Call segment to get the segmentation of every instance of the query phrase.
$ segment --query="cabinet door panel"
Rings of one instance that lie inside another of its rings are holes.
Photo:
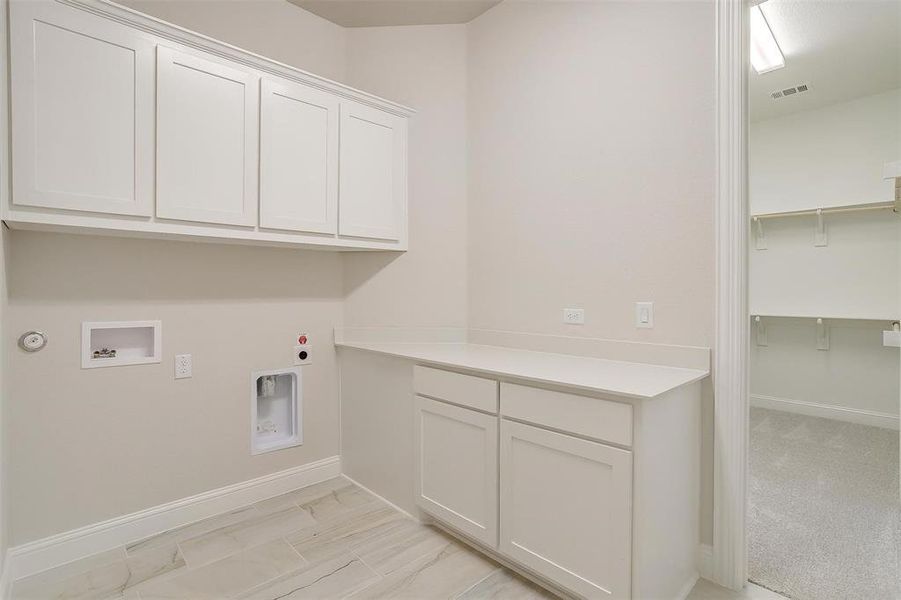
[[[149,216],[152,212],[153,160],[153,43],[131,29],[64,5],[43,2],[15,2],[10,4],[11,26],[12,122],[14,165],[13,200],[17,205],[130,215]]]
[[[255,74],[196,56],[160,46],[157,51],[157,217],[221,224],[253,226],[257,219],[258,125],[258,79]]]
[[[548,578],[585,597],[628,598],[630,593],[631,561],[631,452],[518,423],[501,420],[500,548],[502,552]]]
[[[308,232],[333,234],[337,232],[338,171],[338,100],[335,96],[301,85],[263,79],[261,94],[260,199],[260,223],[262,227]]]
[[[406,197],[406,149],[407,125],[405,119],[356,103],[347,101],[341,103],[339,222],[340,235],[391,240],[400,240],[404,232]]]
[[[417,396],[416,401],[416,445],[418,457],[416,484],[418,504],[426,511],[477,540],[493,548],[497,545],[497,417]]]

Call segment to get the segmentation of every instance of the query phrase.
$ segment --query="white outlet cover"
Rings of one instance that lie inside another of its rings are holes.
[[[175,379],[190,378],[192,377],[192,355],[190,354],[175,355]]]
[[[584,309],[568,308],[563,309],[563,322],[569,324],[584,324],[585,320],[585,313]]]
[[[637,302],[635,306],[635,326],[638,328],[653,328],[654,324],[654,309],[653,302]]]

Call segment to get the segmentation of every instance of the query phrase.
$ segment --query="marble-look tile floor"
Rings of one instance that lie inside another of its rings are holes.
[[[258,600],[339,599],[380,599],[539,600],[556,598],[553,594],[522,578],[436,528],[417,523],[345,479],[338,478],[172,530],[17,581],[12,588],[13,600],[219,600],[237,598]],[[735,594],[702,580],[687,600],[720,600],[771,597]]]
[[[341,477],[147,538],[15,582],[11,594],[15,600],[87,599],[158,600],[168,599],[211,600],[242,598],[261,600],[289,599],[388,598],[457,598],[469,600],[483,598],[550,599],[552,595],[433,527],[419,524]]]

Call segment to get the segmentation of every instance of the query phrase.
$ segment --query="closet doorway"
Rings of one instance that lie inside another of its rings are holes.
[[[901,187],[901,3],[897,0],[768,0],[751,8],[749,164],[749,237],[750,387],[748,511],[747,515],[748,573],[750,581],[796,600],[901,599],[901,492],[899,486],[900,331],[901,307],[901,216],[898,212]]]

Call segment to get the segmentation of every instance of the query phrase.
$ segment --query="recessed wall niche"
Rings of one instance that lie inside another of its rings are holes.
[[[161,363],[161,320],[147,321],[82,322],[82,368],[90,368]]]

